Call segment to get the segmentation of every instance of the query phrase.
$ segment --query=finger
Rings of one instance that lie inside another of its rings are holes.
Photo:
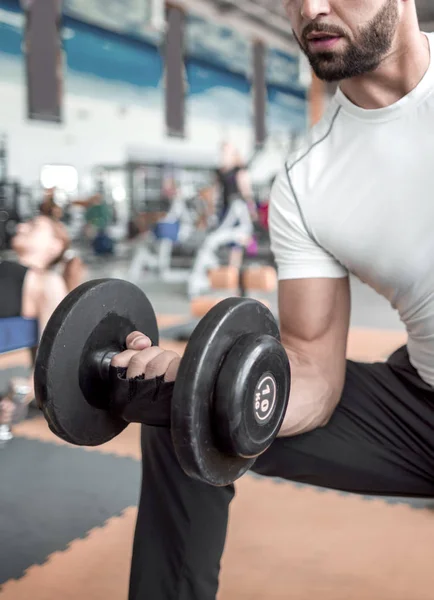
[[[179,356],[173,351],[164,351],[157,356],[148,363],[146,367],[145,376],[146,379],[150,379],[164,375],[165,375],[168,368],[173,360]]]
[[[127,349],[138,350],[143,350],[152,346],[152,342],[149,337],[140,332],[135,331],[128,335],[126,339],[126,343]]]
[[[127,378],[131,379],[146,374],[147,365],[155,358],[160,354],[164,352],[161,348],[157,347],[152,347],[136,353],[131,359],[128,366],[127,373]]]
[[[163,379],[167,382],[170,382],[175,381],[181,360],[181,356],[180,358],[178,354],[177,356],[173,358],[168,367],[166,370],[165,378]]]
[[[133,356],[134,356],[139,352],[132,350],[127,350],[115,355],[112,360],[111,363],[112,366],[118,368],[127,368]]]

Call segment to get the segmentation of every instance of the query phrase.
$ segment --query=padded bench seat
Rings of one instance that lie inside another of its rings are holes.
[[[24,348],[33,348],[37,346],[39,339],[38,324],[37,320],[31,319],[27,319],[20,317],[14,317],[10,318],[0,318],[0,354]]]

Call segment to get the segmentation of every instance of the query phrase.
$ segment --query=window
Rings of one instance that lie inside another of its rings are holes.
[[[60,191],[63,191],[69,194],[76,192],[78,185],[78,175],[77,171],[73,166],[65,165],[46,165],[42,168],[40,178],[41,184],[45,189],[56,188]]]

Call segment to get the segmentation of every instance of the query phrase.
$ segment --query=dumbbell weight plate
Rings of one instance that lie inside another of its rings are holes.
[[[127,426],[127,422],[102,409],[107,408],[108,395],[105,382],[98,378],[92,379],[92,370],[86,369],[88,376],[84,378],[80,367],[87,363],[89,357],[98,350],[120,352],[125,349],[125,340],[128,334],[135,330],[143,332],[150,337],[154,345],[158,344],[158,329],[154,311],[145,294],[138,288],[129,282],[113,279],[103,279],[84,283],[68,295],[57,307],[44,330],[38,350],[35,366],[35,391],[36,399],[54,433],[66,441],[77,445],[92,446],[103,444],[117,435]],[[91,405],[86,398],[91,399]]]
[[[290,389],[290,365],[285,349],[278,339],[269,335],[249,334],[242,336],[232,347],[219,372],[215,390],[214,413],[221,424],[219,432],[219,442],[223,450],[234,456],[256,457],[264,452],[272,443],[279,431],[286,413]]]
[[[233,482],[243,475],[255,462],[254,458],[235,457],[224,451],[219,444],[219,431],[222,427],[214,411],[215,388],[222,363],[236,341],[245,334],[269,335],[279,340],[279,329],[271,312],[261,303],[251,299],[241,298],[229,298],[219,303],[199,322],[190,339],[178,371],[172,399],[171,432],[178,459],[184,471],[192,477],[216,486],[223,486]],[[228,394],[231,387],[228,383]]]

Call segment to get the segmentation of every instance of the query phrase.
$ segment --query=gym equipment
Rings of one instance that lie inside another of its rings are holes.
[[[248,245],[246,247],[246,254],[249,256],[256,256],[258,252],[259,246],[258,247],[258,242],[255,236],[253,236],[250,241]]]
[[[26,190],[19,182],[8,177],[8,155],[7,136],[1,134],[0,139],[0,251],[11,249],[11,241],[14,235],[17,224],[21,222],[26,213],[29,213],[29,190]]]
[[[97,232],[97,233],[92,242],[92,247],[96,256],[111,255],[114,253],[114,243],[112,238],[107,234],[105,230],[101,230]]]
[[[235,199],[232,203],[225,217],[219,227],[207,236],[203,244],[197,253],[188,282],[188,294],[190,298],[200,294],[209,289],[208,271],[219,266],[220,262],[217,255],[218,250],[223,247],[235,244],[244,247],[248,244],[253,232],[253,226],[248,207],[245,201],[240,199]]]
[[[239,269],[233,266],[220,267],[209,271],[209,275],[210,286],[214,289],[222,289],[231,290],[236,293],[241,297],[246,297],[248,292],[262,291],[263,292],[274,292],[277,287],[277,274],[275,269],[270,266],[262,265],[264,266],[249,266]],[[205,315],[217,304],[226,298],[211,295],[197,296],[190,301],[190,311],[193,318],[201,318]],[[260,298],[254,298],[269,308],[270,304],[267,300]],[[183,329],[185,324],[180,327]]]
[[[208,272],[208,276],[211,289],[229,289],[234,290],[238,288],[239,284],[239,280],[240,274],[239,269],[234,266],[227,265],[229,266],[223,266],[212,269]]]
[[[0,250],[5,250],[10,249],[10,244],[17,225],[22,220],[19,213],[19,202],[21,193],[21,189],[18,183],[10,181],[0,181]]]
[[[137,247],[133,255],[127,278],[134,283],[140,281],[144,270],[156,272],[162,281],[171,282],[185,281],[188,277],[188,270],[184,268],[173,268],[172,264],[175,248],[190,245],[195,252],[202,242],[202,238],[196,228],[195,220],[197,216],[194,209],[194,204],[190,198],[179,195],[172,203],[172,207],[165,217],[156,223]],[[199,236],[200,242],[196,241]]]
[[[255,292],[274,292],[277,286],[277,274],[274,267],[264,266],[247,266],[240,269],[231,266],[214,268],[209,271],[210,286],[214,289],[223,289],[230,290],[238,296],[244,298],[254,291],[253,297],[257,296]],[[190,302],[191,321],[167,327],[163,330],[164,338],[179,341],[188,341],[197,324],[198,320],[204,316],[217,304],[225,299],[225,297],[208,294],[193,297]],[[254,298],[270,309],[272,308],[270,302],[264,298]],[[237,277],[237,284],[233,285],[235,277]]]
[[[260,290],[264,292],[273,292],[277,290],[278,281],[276,269],[271,266],[264,265],[260,266],[248,266],[243,269],[242,270],[240,278],[240,287],[244,290]]]
[[[276,291],[278,282],[276,268],[266,265],[252,265],[238,269],[233,266],[227,266],[211,269],[208,273],[211,289],[225,289],[257,291],[270,292]]]
[[[27,416],[29,409],[29,403],[27,399],[31,391],[31,387],[28,379],[18,377],[14,377],[9,381],[6,395],[15,405],[15,409],[13,415],[12,424],[16,424],[24,420]]]
[[[170,401],[154,400],[156,380],[135,379],[131,381],[121,380],[118,369],[111,366],[112,356],[124,350],[126,335],[135,330],[147,333],[154,345],[158,344],[158,329],[154,311],[145,294],[133,284],[120,280],[104,279],[85,283],[74,290],[61,302],[46,326],[40,343],[35,366],[35,386],[36,398],[53,432],[64,440],[79,445],[97,445],[107,442],[122,431],[129,422],[158,423],[170,427],[175,450],[181,466],[188,475],[208,484],[219,486],[228,485],[245,473],[253,464],[257,456],[266,450],[276,437],[284,417],[289,397],[290,369],[287,355],[279,340],[279,330],[271,312],[261,304],[251,299],[230,298],[215,306],[197,326],[187,346],[174,384],[163,384],[171,393]]]
[[[27,319],[20,317],[14,317],[10,318],[0,318],[0,354],[13,351],[19,349],[36,347],[38,343],[38,324],[37,320]]]
[[[253,227],[249,211],[245,202],[239,199],[234,200],[226,216],[220,225],[214,230],[207,234],[197,230],[193,212],[188,209],[188,199],[180,196],[174,202],[170,211],[163,220],[159,222],[147,236],[144,244],[137,247],[132,259],[127,278],[134,283],[140,281],[144,269],[153,270],[157,272],[161,281],[172,282],[187,282],[188,294],[191,298],[208,290],[210,286],[208,276],[208,270],[219,267],[221,260],[218,254],[221,249],[234,244],[242,246],[247,244],[253,231]],[[193,249],[194,255],[191,270],[183,268],[179,269],[172,268],[171,264],[175,247],[188,246]],[[196,243],[192,244],[193,239]]]
[[[3,133],[0,137],[0,181],[6,181],[7,177],[8,168],[8,151],[7,142],[8,144],[7,136]]]

